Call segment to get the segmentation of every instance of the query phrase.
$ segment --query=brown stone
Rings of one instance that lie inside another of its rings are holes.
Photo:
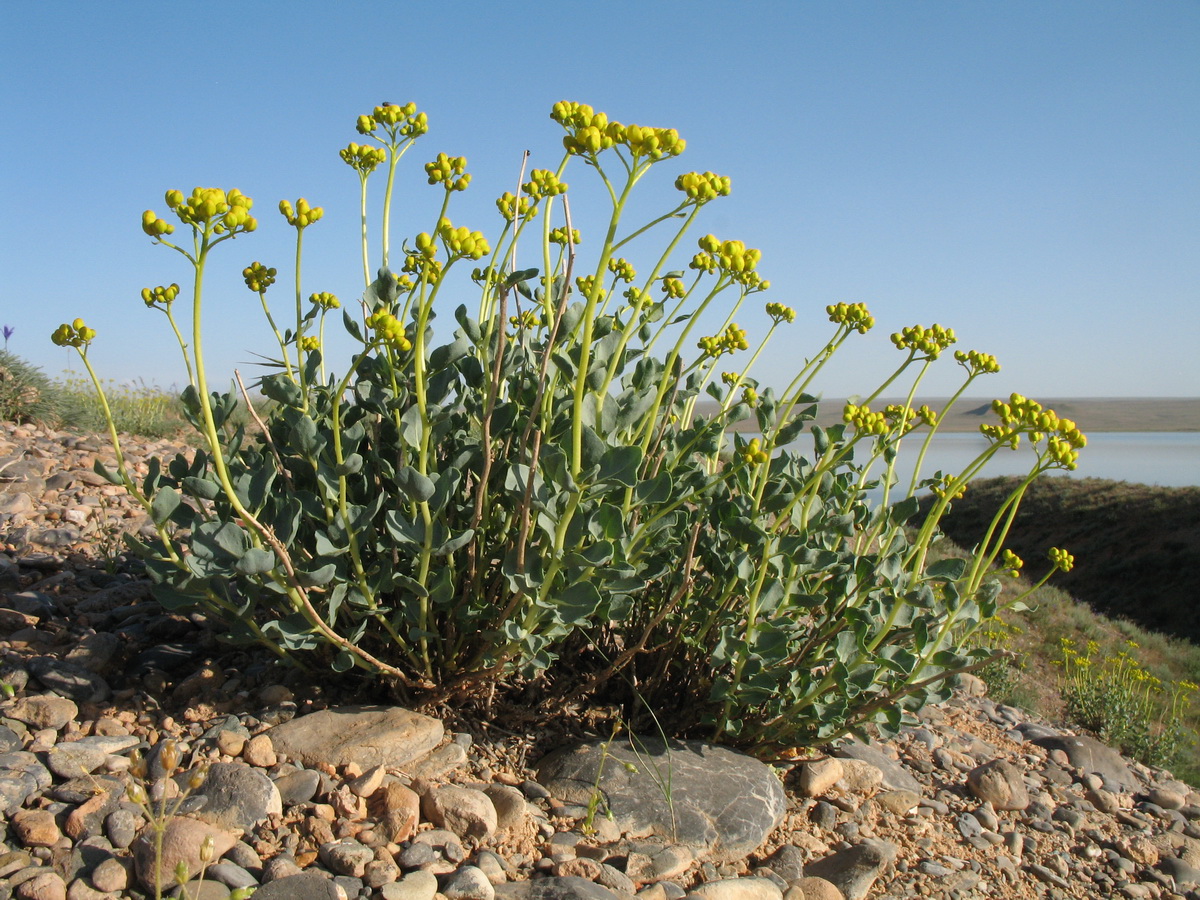
[[[21,809],[13,816],[10,823],[18,839],[25,847],[49,847],[57,843],[63,836],[54,816],[50,811],[41,809]]]
[[[375,811],[380,824],[380,829],[390,842],[398,843],[408,840],[415,832],[420,816],[420,798],[414,791],[397,781],[390,781],[372,795],[370,806]]]
[[[242,757],[245,762],[250,765],[263,768],[269,768],[277,763],[277,756],[271,739],[268,734],[261,734],[252,738],[246,743],[242,752]]]
[[[843,769],[841,761],[832,757],[809,761],[802,764],[798,784],[800,793],[806,797],[820,797],[829,791],[843,776]]]
[[[972,793],[981,801],[990,802],[996,810],[1023,810],[1029,805],[1030,799],[1020,771],[1014,764],[1002,759],[996,759],[972,769],[967,776],[967,784]]]

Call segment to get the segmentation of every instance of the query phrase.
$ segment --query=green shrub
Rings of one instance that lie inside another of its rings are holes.
[[[0,350],[0,420],[18,423],[40,423],[53,424],[58,420],[61,396],[55,385],[41,370],[6,350]]]
[[[364,211],[362,313],[341,318],[359,350],[342,371],[325,360],[324,326],[339,299],[299,288],[304,234],[324,213],[303,199],[279,207],[296,234],[295,318],[281,331],[266,299],[278,271],[255,261],[243,273],[278,337],[280,371],[260,380],[261,391],[274,402],[261,436],[226,426],[237,397],[210,392],[202,349],[202,277],[214,247],[257,229],[250,199],[235,190],[168,191],[165,200],[192,240],[172,243],[173,225],[147,210],[142,230],[186,258],[194,272],[189,342],[175,317],[176,284],[143,290],[144,302],[168,316],[189,368],[184,410],[203,438],[200,453],[157,464],[135,485],[121,461],[111,478],[130,487],[156,522],[160,541],[139,546],[164,606],[205,610],[226,623],[231,640],[260,642],[290,662],[386,675],[402,694],[440,697],[544,675],[543,688],[553,696],[618,695],[629,685],[677,728],[700,726],[739,742],[776,746],[816,743],[874,723],[887,730],[944,690],[950,675],[984,665],[992,654],[965,643],[997,611],[999,588],[988,580],[1023,490],[1046,468],[1072,468],[1083,438],[1073,424],[1019,395],[994,405],[1000,423],[983,426],[990,445],[967,470],[897,487],[892,469],[900,440],[931,441],[940,412],[907,404],[870,409],[881,392],[907,378],[910,399],[927,370],[956,339],[950,328],[911,326],[892,336],[902,358],[896,372],[834,428],[816,428],[810,384],[840,345],[875,325],[862,303],[829,306],[830,337],[783,391],[761,386],[748,374],[767,339],[797,314],[780,303],[766,304],[773,325],[747,360],[726,372],[722,363],[750,346],[734,315],[744,302],[767,290],[757,250],[706,234],[684,268],[673,269],[687,232],[705,205],[729,192],[729,180],[705,171],[677,178],[678,199],[647,224],[623,224],[633,186],[658,162],[683,152],[674,130],[621,125],[583,105],[559,103],[551,116],[567,132],[558,169],[529,171],[519,193],[497,199],[504,226],[495,242],[446,218],[451,197],[470,183],[463,159],[440,154],[424,168],[441,206],[429,230],[408,240],[391,268],[389,218],[396,165],[428,125],[414,105],[378,107],[357,124],[372,145],[349,144],[340,154],[359,176],[365,212],[368,176],[381,165],[387,169],[380,269],[372,279]],[[973,559],[926,560],[942,513],[992,455],[1024,437],[1034,441],[1038,461],[986,532]],[[565,196],[569,163],[589,166],[612,198],[608,216],[580,235]],[[479,304],[454,308],[450,339],[434,340],[435,305],[465,288],[468,269]],[[94,331],[78,320],[57,330],[54,341],[78,348],[85,364]],[[968,384],[999,367],[992,356],[955,352]],[[640,272],[621,252],[666,231]],[[907,533],[923,485],[940,497],[930,514]],[[728,433],[744,419],[757,425],[757,438]],[[805,455],[788,448],[808,430],[813,450]],[[884,502],[868,504],[867,492],[883,480]],[[705,314],[718,316],[716,329],[701,337]]]
[[[1124,649],[1112,654],[1099,654],[1099,644],[1090,640],[1080,654],[1072,640],[1064,638],[1061,642],[1059,665],[1063,672],[1062,693],[1068,717],[1076,724],[1135,759],[1152,766],[1169,766],[1179,761],[1194,736],[1187,727],[1186,720],[1197,685],[1188,681],[1166,682],[1152,674],[1132,653],[1138,649],[1136,641],[1128,640]]]

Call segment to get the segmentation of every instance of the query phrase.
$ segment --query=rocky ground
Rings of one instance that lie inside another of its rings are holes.
[[[121,491],[92,473],[92,463],[112,457],[99,440],[0,424],[0,675],[12,696],[0,705],[0,808],[6,829],[0,852],[0,897],[79,900],[174,893],[182,881],[191,898],[367,898],[389,900],[678,900],[860,900],[864,898],[1200,898],[1200,794],[1164,773],[1127,762],[1108,747],[989,700],[974,678],[947,704],[925,710],[920,724],[889,743],[842,745],[826,756],[771,765],[704,743],[617,739],[567,740],[579,722],[526,725],[438,711],[431,716],[337,692],[271,665],[266,658],[221,647],[198,617],[168,614],[151,601],[146,583],[114,569],[120,533],[143,524]],[[135,469],[171,446],[131,442],[126,451]]]

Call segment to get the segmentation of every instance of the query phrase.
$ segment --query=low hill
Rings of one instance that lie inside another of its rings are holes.
[[[1098,479],[1078,479],[1060,476],[1040,478],[1027,492],[1005,545],[1026,560],[1026,574],[1036,579],[1047,571],[1046,553],[1051,546],[1064,547],[1076,557],[1074,571],[1054,576],[1053,584],[1110,616],[1127,618],[1147,628],[1200,643],[1200,487],[1167,488]],[[1014,477],[976,480],[942,521],[943,530],[954,542],[969,548],[981,538],[996,511],[1018,482]]]

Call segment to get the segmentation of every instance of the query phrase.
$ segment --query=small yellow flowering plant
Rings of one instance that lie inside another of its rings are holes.
[[[1165,766],[1173,764],[1187,743],[1194,739],[1186,725],[1186,717],[1197,688],[1191,681],[1166,682],[1151,673],[1136,657],[1137,643],[1129,639],[1118,652],[1101,652],[1098,642],[1088,641],[1081,651],[1073,640],[1064,637],[1060,643],[1060,658],[1054,662],[1061,668],[1063,677],[1062,691],[1069,717],[1078,725],[1148,766]]]
[[[258,297],[279,346],[278,369],[257,382],[273,405],[258,435],[230,424],[238,396],[210,392],[203,351],[203,281],[212,251],[257,229],[250,198],[235,190],[168,191],[165,202],[175,221],[144,212],[142,231],[186,260],[191,285],[146,288],[142,300],[168,317],[189,371],[183,406],[202,439],[195,457],[156,462],[135,482],[118,449],[113,479],[140,500],[156,527],[156,541],[134,541],[164,606],[201,609],[226,625],[230,640],[262,643],[289,664],[386,677],[401,695],[436,696],[519,683],[548,669],[563,695],[606,694],[619,702],[627,684],[679,729],[703,726],[736,742],[772,747],[824,742],[873,723],[886,732],[945,691],[951,675],[986,665],[990,653],[966,642],[998,609],[997,593],[983,577],[996,560],[1021,490],[990,529],[974,559],[925,562],[940,516],[992,454],[1025,438],[1039,449],[1036,471],[1071,467],[1084,440],[1073,425],[1021,397],[997,405],[988,451],[965,472],[898,485],[892,471],[901,440],[931,441],[946,412],[912,403],[923,375],[956,341],[941,325],[905,327],[893,336],[901,363],[878,390],[845,408],[843,424],[819,429],[810,387],[841,346],[876,326],[865,304],[837,302],[824,309],[828,337],[782,390],[758,382],[750,372],[776,330],[813,325],[809,313],[775,299],[764,304],[769,327],[760,339],[738,324],[740,311],[771,288],[760,251],[729,235],[687,238],[703,209],[731,193],[730,178],[707,171],[679,175],[661,214],[633,226],[624,221],[632,192],[660,161],[677,158],[687,145],[674,129],[620,123],[586,105],[563,101],[550,114],[564,135],[556,163],[525,171],[498,197],[495,235],[450,219],[452,199],[475,185],[465,158],[439,152],[422,170],[436,213],[393,254],[389,221],[399,162],[430,125],[414,104],[382,104],[355,121],[360,138],[338,153],[360,182],[363,294],[353,301],[301,289],[304,236],[325,214],[303,197],[278,203],[283,222],[295,229],[294,320],[281,329],[268,305],[281,271],[255,259],[241,271],[246,288]],[[580,228],[572,217],[567,171],[583,167],[604,186],[609,206]],[[376,172],[386,172],[377,269],[372,273],[366,194]],[[326,358],[325,320],[338,311],[355,351],[341,368]],[[991,356],[973,351],[954,353],[968,385],[999,367]],[[56,330],[54,340],[86,354],[96,333],[79,319]],[[453,308],[449,333],[435,337],[435,309],[466,288],[479,300]],[[910,530],[922,483],[938,497],[930,516]],[[881,391],[907,379],[907,401],[879,408]],[[756,426],[755,437],[730,431],[744,419]],[[879,479],[887,492],[881,504],[867,499]],[[190,319],[175,315],[183,296],[191,296]],[[791,447],[809,431],[812,453]]]

